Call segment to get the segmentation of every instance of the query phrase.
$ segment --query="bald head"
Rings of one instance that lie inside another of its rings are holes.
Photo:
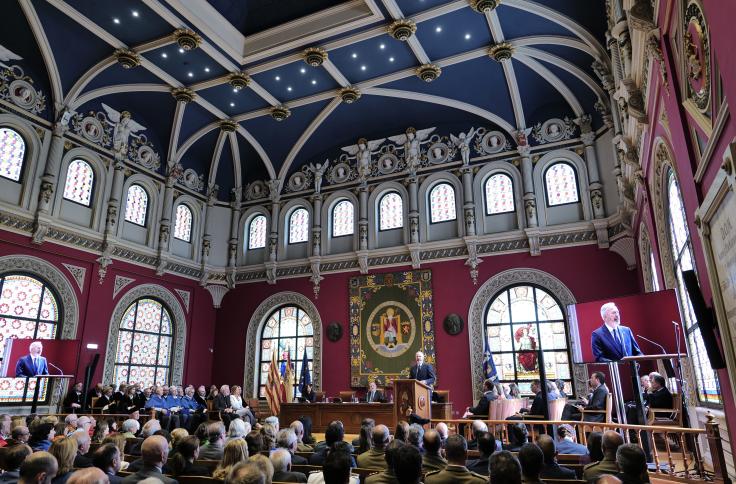
[[[435,430],[439,433],[442,440],[446,440],[449,434],[449,430],[447,424],[443,422],[441,422],[436,425]]]
[[[389,441],[389,429],[384,425],[376,425],[372,430],[372,438],[374,447],[379,448],[385,448]]]
[[[622,481],[614,475],[605,474],[600,476],[596,481],[595,479],[595,484],[622,484]]]
[[[153,465],[160,467],[167,462],[169,447],[166,438],[160,435],[155,435],[146,438],[141,447],[141,453],[142,459],[145,464]]]
[[[556,455],[556,450],[554,441],[548,434],[543,434],[536,438],[538,439],[535,441],[542,451],[544,456],[544,461],[548,464],[553,463]]]
[[[429,429],[424,433],[423,442],[423,447],[428,455],[434,455],[439,454],[442,442],[440,435],[437,431],[433,429]]]
[[[19,483],[27,483],[48,484],[56,475],[58,471],[58,466],[56,458],[48,452],[44,451],[34,453],[27,457],[20,467],[19,474]]]
[[[76,471],[70,476],[67,482],[69,484],[109,484],[109,478],[101,469],[94,467],[87,468]]]
[[[621,435],[616,432],[612,430],[608,430],[603,434],[601,446],[603,452],[605,456],[615,458],[616,452],[619,447],[623,444],[623,439]]]

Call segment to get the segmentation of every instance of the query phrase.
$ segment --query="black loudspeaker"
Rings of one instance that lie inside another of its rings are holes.
[[[83,398],[82,409],[88,409],[88,404],[87,400],[88,394],[92,384],[92,378],[96,369],[96,367],[99,361],[100,355],[99,353],[95,353],[89,365],[85,368],[85,372],[83,394]]]
[[[699,325],[705,348],[712,367],[714,369],[724,369],[726,364],[718,345],[715,331],[716,325],[716,321],[713,310],[707,306],[704,299],[698,283],[697,276],[693,270],[682,271],[683,280]]]

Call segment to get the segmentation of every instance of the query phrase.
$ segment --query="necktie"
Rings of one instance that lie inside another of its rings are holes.
[[[615,337],[615,338],[623,354],[625,351],[620,333],[617,327],[614,331]]]
[[[374,392],[371,392],[369,398],[369,400],[367,401],[372,402],[373,400]]]
[[[38,371],[38,360],[37,358],[33,358],[34,371],[37,373]]]

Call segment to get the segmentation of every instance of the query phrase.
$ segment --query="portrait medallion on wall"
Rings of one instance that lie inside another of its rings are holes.
[[[373,379],[380,386],[388,386],[395,379],[407,378],[416,352],[422,350],[425,354],[425,361],[435,365],[434,325],[431,280],[431,271],[423,270],[353,277],[350,281],[350,305],[351,387],[365,386]]]
[[[683,46],[683,56],[685,79],[687,87],[687,96],[701,112],[705,113],[710,110],[711,88],[711,67],[709,37],[708,27],[706,22],[704,13],[701,6],[696,0],[688,2],[684,15]]]

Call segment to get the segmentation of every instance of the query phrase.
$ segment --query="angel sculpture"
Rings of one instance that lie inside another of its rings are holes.
[[[385,141],[385,138],[376,140],[368,141],[364,138],[360,138],[356,145],[340,148],[344,151],[348,153],[351,157],[355,157],[359,176],[362,183],[365,183],[370,173],[372,155],[377,152],[377,148]]]
[[[15,60],[22,60],[23,58],[0,44],[0,67],[8,69],[12,68],[4,62]]]
[[[316,163],[318,164],[311,163],[304,169],[308,172],[312,172],[314,175],[314,187],[316,195],[321,193],[321,187],[322,179],[328,167],[330,160],[326,159],[324,163]]]
[[[399,145],[403,145],[404,155],[404,159],[411,175],[415,175],[420,162],[421,149],[421,145],[427,142],[428,137],[436,128],[433,127],[417,131],[414,127],[409,127],[404,134],[389,137],[389,140]]]
[[[124,158],[127,151],[129,137],[135,133],[146,129],[145,127],[136,122],[131,119],[131,114],[127,111],[119,112],[103,103],[102,106],[106,112],[109,119],[108,123],[114,126],[113,137],[113,149],[117,156]]]
[[[451,134],[450,137],[453,144],[460,150],[463,166],[468,166],[470,159],[470,145],[477,131],[472,127],[468,133],[461,132],[457,137]]]

